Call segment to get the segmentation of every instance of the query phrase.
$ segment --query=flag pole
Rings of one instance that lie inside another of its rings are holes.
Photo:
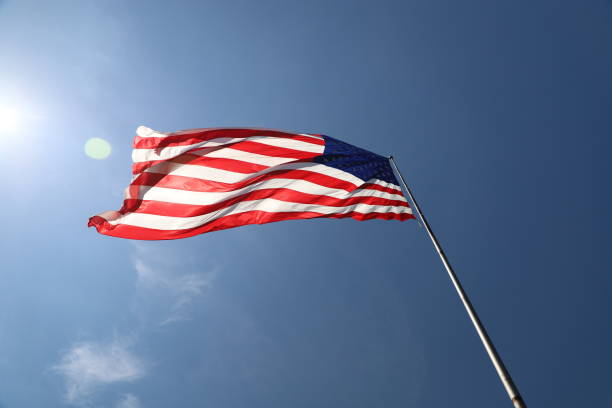
[[[393,156],[389,156],[389,160],[392,166],[398,175],[424,226],[460,298],[480,338],[493,365],[515,408],[527,408],[518,390],[485,329],[469,299],[438,241],[406,182],[395,161]]]

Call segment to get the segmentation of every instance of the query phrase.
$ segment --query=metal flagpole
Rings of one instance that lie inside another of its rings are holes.
[[[399,176],[402,183],[431,240],[442,261],[447,272],[471,320],[507,392],[515,408],[527,408],[518,390],[486,331],[469,299],[432,230],[399,169],[396,164],[393,156],[389,156],[390,163]]]

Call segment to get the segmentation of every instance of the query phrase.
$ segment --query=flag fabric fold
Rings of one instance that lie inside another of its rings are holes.
[[[336,218],[406,220],[414,217],[400,188],[387,158],[323,135],[291,133],[266,129],[220,128],[187,130],[170,133],[161,133],[140,125],[133,143],[133,178],[125,193],[124,203],[119,211],[108,211],[90,218],[88,226],[95,226],[99,233],[116,237],[145,240],[177,239],[213,231],[251,224],[260,224],[285,220],[325,217]]]

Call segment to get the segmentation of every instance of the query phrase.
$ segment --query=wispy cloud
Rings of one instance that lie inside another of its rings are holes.
[[[166,299],[168,309],[162,313],[166,314],[161,319],[161,325],[188,319],[187,306],[192,303],[195,298],[203,294],[211,285],[216,275],[216,269],[212,268],[203,272],[185,272],[190,269],[173,257],[168,255],[162,257],[139,245],[136,254],[133,258],[133,265],[137,275],[137,283],[139,288],[144,291],[158,295],[159,300]]]
[[[134,381],[144,376],[147,370],[144,362],[129,351],[130,342],[123,339],[115,339],[107,344],[88,342],[77,343],[63,355],[60,362],[53,369],[63,376],[66,384],[66,401],[72,404],[78,404],[95,392],[98,387],[114,383]],[[139,405],[124,405],[128,407]]]
[[[123,395],[123,396],[116,406],[116,408],[141,408],[142,406],[139,399],[136,395],[130,393]]]

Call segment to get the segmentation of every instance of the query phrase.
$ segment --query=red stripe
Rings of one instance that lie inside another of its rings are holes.
[[[206,129],[206,130],[190,132],[189,133],[171,134],[165,137],[143,137],[135,136],[132,146],[136,149],[153,149],[176,146],[190,145],[218,138],[245,138],[257,136],[266,136],[290,139],[318,145],[325,145],[323,138],[316,138],[290,133],[270,130],[244,129]]]
[[[159,160],[133,163],[132,168],[132,174],[139,174],[144,172],[144,171],[157,165],[162,165],[155,171],[164,171],[163,163],[171,163],[197,165],[246,174],[252,174],[266,169],[271,166],[267,166],[233,159],[223,158],[213,158],[194,154],[190,152],[165,160]]]
[[[321,153],[309,152],[300,150],[292,149],[264,144],[251,141],[243,141],[237,143],[224,146],[236,150],[271,157],[303,159],[312,158],[321,155]]]
[[[355,184],[330,176],[305,170],[293,169],[275,170],[267,173],[252,177],[244,181],[233,183],[228,183],[175,175],[169,175],[161,173],[141,173],[132,183],[132,185],[138,185],[153,186],[200,192],[228,192],[243,188],[258,182],[269,179],[292,179],[303,180],[329,188],[342,189],[348,192],[354,191],[357,187]],[[378,190],[379,189],[365,187],[369,185],[363,185],[366,189]]]
[[[126,199],[119,212],[124,214],[129,212],[176,217],[192,217],[206,214],[232,206],[240,202],[267,199],[273,199],[290,203],[311,204],[341,208],[357,204],[366,204],[370,205],[408,207],[407,202],[376,197],[361,196],[342,199],[299,192],[281,187],[280,189],[265,189],[257,190],[232,197],[217,203],[204,205],[170,203],[161,201],[134,199]]]
[[[157,230],[120,224],[113,226],[97,215],[89,219],[88,227],[95,226],[99,233],[111,236],[123,238],[145,240],[160,240],[185,238],[204,233],[252,224],[261,224],[287,220],[318,218],[352,218],[361,221],[373,219],[396,220],[404,221],[415,217],[411,214],[379,213],[365,213],[354,212],[343,214],[334,214],[324,215],[312,212],[288,213],[274,213],[259,211],[251,211],[243,213],[234,214],[217,219],[201,226],[190,229],[178,230]]]
[[[156,161],[150,161],[133,163],[132,166],[132,174],[137,175],[135,174],[139,174],[143,172],[147,169],[157,164],[164,162],[166,160],[158,160]]]
[[[215,158],[198,155],[197,154],[185,153],[167,161],[173,163],[195,165],[214,168],[244,174],[250,174],[259,172],[267,169],[271,166],[269,166],[247,162],[235,159],[221,158]]]
[[[146,170],[155,166],[160,165],[155,171],[163,172],[164,168],[163,163],[172,163],[196,165],[230,171],[245,174],[253,174],[267,169],[271,166],[267,166],[233,159],[221,158],[212,158],[189,153],[185,153],[171,159],[165,160],[150,161],[134,163],[132,166],[132,174],[141,174]]]

